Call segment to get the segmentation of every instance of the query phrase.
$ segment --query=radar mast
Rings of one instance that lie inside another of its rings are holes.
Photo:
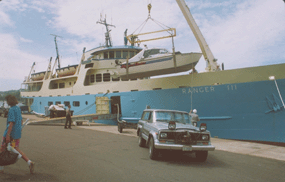
[[[103,20],[102,15],[101,13],[100,18],[100,19],[101,20],[97,21],[97,23],[105,25],[106,29],[105,38],[105,46],[108,47],[112,47],[112,43],[110,35],[110,31],[108,27],[115,27],[115,26],[111,24],[107,24],[106,19],[106,14],[104,19]]]

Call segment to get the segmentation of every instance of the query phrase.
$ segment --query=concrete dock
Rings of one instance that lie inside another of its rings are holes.
[[[282,161],[285,161],[285,147],[283,146],[279,146],[268,144],[264,144],[252,142],[243,141],[231,140],[216,138],[211,138],[211,143],[215,146],[217,150],[235,153],[260,157],[274,159]],[[78,127],[90,130],[95,130],[100,131],[107,132],[118,135],[124,135],[132,137],[137,137],[135,129],[124,129],[122,133],[117,132],[119,131],[117,126],[92,123],[91,123],[90,126],[85,124],[86,125],[80,126],[72,126],[74,127]],[[37,116],[33,115],[27,115],[23,114],[23,118],[25,119],[29,118],[31,122],[46,121],[45,124],[47,124],[48,119],[46,118],[41,118]],[[63,126],[63,124],[62,124],[55,124],[61,126]],[[54,123],[49,123],[52,125],[56,125],[54,124]]]

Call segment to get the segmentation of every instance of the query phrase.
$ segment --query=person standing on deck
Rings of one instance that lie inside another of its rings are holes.
[[[30,160],[29,159],[19,148],[19,146],[22,130],[22,122],[21,109],[17,106],[18,102],[15,96],[11,95],[9,95],[5,97],[7,103],[10,107],[8,114],[7,121],[7,126],[3,136],[0,152],[4,151],[7,146],[7,144],[11,142],[11,146],[22,155],[22,157],[27,163],[29,167],[31,175],[32,174],[34,173],[34,169],[35,163]],[[0,173],[4,173],[4,169],[1,165],[0,168]]]
[[[195,109],[194,109],[192,114],[192,109],[189,113],[189,114],[191,117],[191,123],[193,126],[197,126],[197,122],[200,121],[199,116],[197,114],[197,110]]]
[[[70,111],[71,105],[68,105],[68,108],[66,110],[66,120],[65,127],[64,128],[66,129],[70,128],[68,129],[72,129],[71,126],[71,112]],[[67,123],[68,121],[69,123],[69,127],[67,128]]]

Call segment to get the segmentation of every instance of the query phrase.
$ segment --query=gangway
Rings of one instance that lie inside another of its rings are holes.
[[[79,115],[71,116],[72,122],[75,122],[77,126],[78,125],[81,125],[86,121],[90,123],[101,123],[113,125],[117,125],[117,115],[115,114],[88,114],[86,115]],[[31,121],[27,124],[32,125],[49,125],[53,124],[56,125],[61,124],[65,124],[66,120],[66,117],[59,117],[57,118],[39,118],[39,120]]]

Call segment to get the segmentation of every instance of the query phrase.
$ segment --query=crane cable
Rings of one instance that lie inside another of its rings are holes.
[[[149,19],[151,20],[163,29],[166,30],[166,29],[170,29],[171,28],[158,21],[153,19],[154,18],[151,18],[150,12],[152,7],[150,2],[147,7],[148,7],[148,13],[149,11],[147,19],[131,34],[134,34],[140,27],[139,33],[140,33],[146,24]],[[172,35],[172,32],[171,31],[167,31],[168,33]]]

